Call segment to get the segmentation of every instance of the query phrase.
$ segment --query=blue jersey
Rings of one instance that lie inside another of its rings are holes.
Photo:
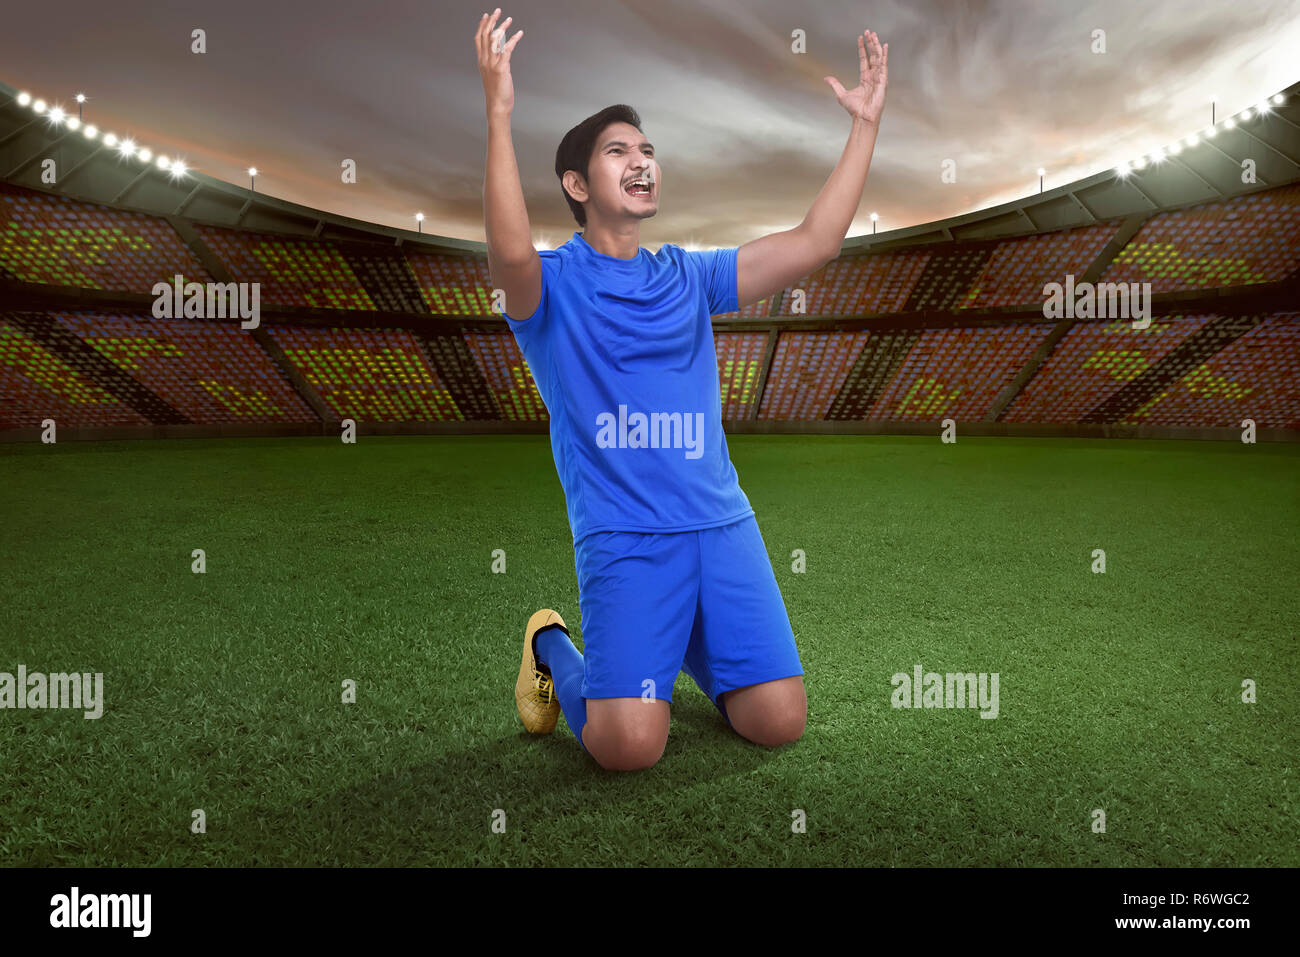
[[[710,315],[737,311],[737,247],[692,253],[667,243],[655,255],[642,248],[634,259],[622,259],[599,253],[578,232],[558,249],[541,251],[542,297],[534,314],[522,320],[505,315],[549,412],[552,455],[565,496],[574,543],[594,531],[672,532],[709,528],[738,521],[754,513],[730,460],[722,425],[719,380]]]

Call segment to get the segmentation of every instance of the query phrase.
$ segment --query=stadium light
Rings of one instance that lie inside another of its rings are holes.
[[[1255,106],[1255,110],[1261,117],[1271,112],[1272,108],[1267,100]]]
[[[870,214],[870,219],[872,223],[873,229],[873,235],[876,235],[877,227],[878,215],[875,211]]]
[[[43,99],[36,99],[32,104],[33,111],[38,114],[43,114],[46,110],[47,105]]]
[[[17,97],[17,101],[18,105],[25,107],[31,103],[32,99],[31,95],[26,92],[20,92]]]
[[[159,155],[156,160],[156,164],[160,169],[167,170],[170,166],[170,160],[164,155]]]
[[[1254,116],[1253,112],[1250,108],[1246,108],[1241,115],[1243,121],[1249,120]]]
[[[1211,139],[1217,136],[1217,127],[1212,126],[1203,131],[1203,135],[1208,139]]]
[[[258,174],[258,171],[256,167],[250,167],[248,170],[248,174],[250,178],[250,191],[255,191],[255,179]]]
[[[1115,172],[1118,177],[1123,178],[1130,174],[1132,172],[1132,168],[1126,160],[1115,168]]]
[[[118,140],[115,134],[111,133],[105,134],[104,141],[105,145],[111,148],[117,144]]]
[[[1163,148],[1158,148],[1150,154],[1150,159],[1153,164],[1162,162],[1167,158]]]
[[[67,125],[69,129],[74,131],[80,128],[81,124],[81,121],[79,117],[69,117],[67,120]]]
[[[129,158],[135,154],[135,146],[132,140],[126,139],[121,141],[118,148],[120,153],[124,156]]]
[[[49,110],[49,119],[56,125],[61,125],[66,118],[66,112],[61,108],[56,106]]]
[[[1271,103],[1275,106],[1281,106],[1285,101],[1285,97],[1281,94],[1275,94],[1271,99]]]
[[[1170,155],[1179,155],[1182,151],[1182,144],[1176,141],[1169,147],[1168,151]]]
[[[98,134],[98,130],[96,126],[92,124],[86,126],[83,132],[87,139],[95,139]]]
[[[1197,134],[1190,134],[1184,142],[1186,146],[1190,148],[1198,145],[1199,141]]]
[[[147,163],[152,159],[152,154],[150,150],[146,148],[141,148],[137,154],[140,161]]]
[[[415,217],[417,222],[417,231],[422,233],[422,223],[424,219],[424,214],[418,211]]]
[[[1139,156],[1133,163],[1133,168],[1140,170],[1145,168],[1147,164],[1147,160],[1145,156]]]
[[[86,99],[85,94],[80,92],[75,95],[75,100],[78,105],[78,120],[83,119],[82,108]]]
[[[1236,124],[1233,118],[1229,117],[1224,124],[1224,129],[1231,129],[1235,128]]]
[[[170,168],[170,172],[174,178],[182,178],[186,173],[188,168],[182,160],[177,159],[172,161]]]

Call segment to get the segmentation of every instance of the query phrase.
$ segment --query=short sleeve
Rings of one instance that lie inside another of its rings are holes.
[[[522,319],[512,317],[507,313],[501,313],[509,327],[518,335],[534,328],[549,314],[551,290],[560,269],[560,258],[558,253],[552,250],[540,250],[539,255],[541,262],[541,296],[537,307],[531,315]]]
[[[710,316],[739,311],[737,266],[738,246],[713,250],[684,252],[688,262],[697,270],[706,296]]]

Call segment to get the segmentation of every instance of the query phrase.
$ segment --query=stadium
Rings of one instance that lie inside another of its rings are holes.
[[[1300,469],[1300,84],[1134,164],[961,216],[847,240],[835,261],[765,301],[712,319],[723,418],[736,468],[758,516],[808,673],[808,732],[794,745],[767,751],[736,738],[685,676],[679,678],[667,754],[654,770],[628,778],[603,774],[568,736],[534,742],[518,726],[508,687],[524,622],[535,608],[559,609],[581,639],[572,545],[547,437],[549,412],[495,300],[483,244],[353,220],[170,165],[134,143],[128,154],[28,93],[0,83],[0,454],[6,534],[0,671],[102,673],[102,715],[91,721],[51,707],[8,712],[1,723],[0,861],[7,866],[594,865],[1296,866],[1300,861],[1292,776],[1300,735],[1296,642]],[[1000,675],[996,721],[962,710],[900,710],[890,678],[916,669],[918,703],[922,670]],[[190,283],[256,290],[259,315],[186,313]],[[1114,310],[1135,289],[1149,289],[1149,316]],[[1052,284],[1065,291],[1064,315],[1044,307]],[[1097,288],[1085,310],[1073,289]]]

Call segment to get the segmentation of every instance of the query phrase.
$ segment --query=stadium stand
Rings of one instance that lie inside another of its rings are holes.
[[[407,250],[406,257],[428,310],[440,314],[462,316],[488,315],[492,312],[491,284],[485,255],[479,258],[442,256]]]
[[[347,259],[334,243],[314,240],[300,240],[198,225],[196,229],[203,240],[219,258],[235,282],[260,284],[260,299],[266,304],[342,310],[376,310],[376,305],[358,278]]]
[[[1187,178],[1173,165],[1130,180],[1107,173],[1002,207],[846,243],[840,257],[767,300],[713,319],[720,406],[729,430],[930,431],[945,418],[996,433],[1234,437],[1247,418],[1275,439],[1300,439],[1300,164],[1298,88],[1291,89],[1285,121],[1255,129],[1291,167],[1261,164],[1261,185]],[[10,171],[0,188],[0,438],[27,442],[49,418],[83,438],[193,434],[334,432],[340,419],[417,431],[544,430],[550,418],[526,362],[497,312],[483,245],[358,223],[280,201],[196,174],[184,185],[142,174],[124,185],[117,160],[87,149],[71,187],[41,184],[30,161],[49,132],[21,121],[9,89],[0,85],[0,166]],[[180,275],[186,282],[258,284],[263,321],[251,328],[234,318],[158,318],[152,289]],[[1151,284],[1154,306],[1148,327],[1111,316],[1058,317],[1044,309],[1045,286],[1075,280]]]
[[[969,289],[956,304],[955,308],[984,309],[999,306],[1016,306],[1040,299],[1045,284],[1059,281],[1067,274],[1082,277],[1114,237],[1120,224],[1112,223],[1094,227],[1086,227],[1006,241],[997,245]]]
[[[724,419],[747,419],[758,400],[757,387],[769,335],[761,332],[716,332],[714,338],[719,375],[720,393]]]
[[[205,283],[211,278],[165,220],[0,183],[0,273],[18,282],[127,292],[151,289],[156,282],[171,282],[176,274]]]
[[[781,420],[817,420],[827,418],[830,407],[868,338],[868,333],[784,331],[780,334],[759,413],[759,418]]]
[[[1135,330],[1129,321],[1079,323],[1073,326],[1003,416],[1003,421],[1075,423],[1161,360],[1210,321],[1212,316],[1168,316],[1154,319],[1148,329]]]
[[[1150,282],[1155,293],[1197,288],[1232,287],[1281,280],[1300,267],[1300,184],[1153,216],[1114,259],[1102,277],[1105,282]]]
[[[313,422],[316,417],[288,381],[251,338],[235,324],[185,320],[160,320],[142,315],[113,315],[86,312],[55,315],[55,321],[76,334],[79,338],[191,423],[258,422]]]
[[[0,407],[0,425],[7,429],[35,430],[48,418],[76,427],[146,426],[152,421],[99,382],[93,362],[81,363],[45,345],[30,331],[30,327],[49,323],[49,316],[2,313],[0,317],[0,388],[4,397]]]
[[[918,251],[874,256],[845,257],[834,260],[783,293],[781,315],[856,315],[901,312],[931,256],[928,252]],[[791,312],[797,301],[792,291],[797,288],[803,289],[805,294],[800,313]]]
[[[357,421],[449,421],[463,418],[444,384],[423,356],[413,336],[403,329],[367,329],[273,326],[267,331],[281,347],[285,356],[340,419],[351,418]]]
[[[870,418],[922,421],[938,421],[948,417],[963,421],[979,421],[987,414],[1002,387],[1027,360],[1049,329],[1046,323],[986,327],[927,330],[917,338],[892,379],[881,391],[868,414]]]
[[[465,337],[504,418],[516,421],[547,421],[549,417],[534,380],[512,334],[506,332],[466,332]]]
[[[1219,425],[1233,428],[1249,417],[1258,427],[1300,429],[1300,312],[1266,315],[1253,328],[1193,368],[1129,416],[1129,421],[1175,426]]]

